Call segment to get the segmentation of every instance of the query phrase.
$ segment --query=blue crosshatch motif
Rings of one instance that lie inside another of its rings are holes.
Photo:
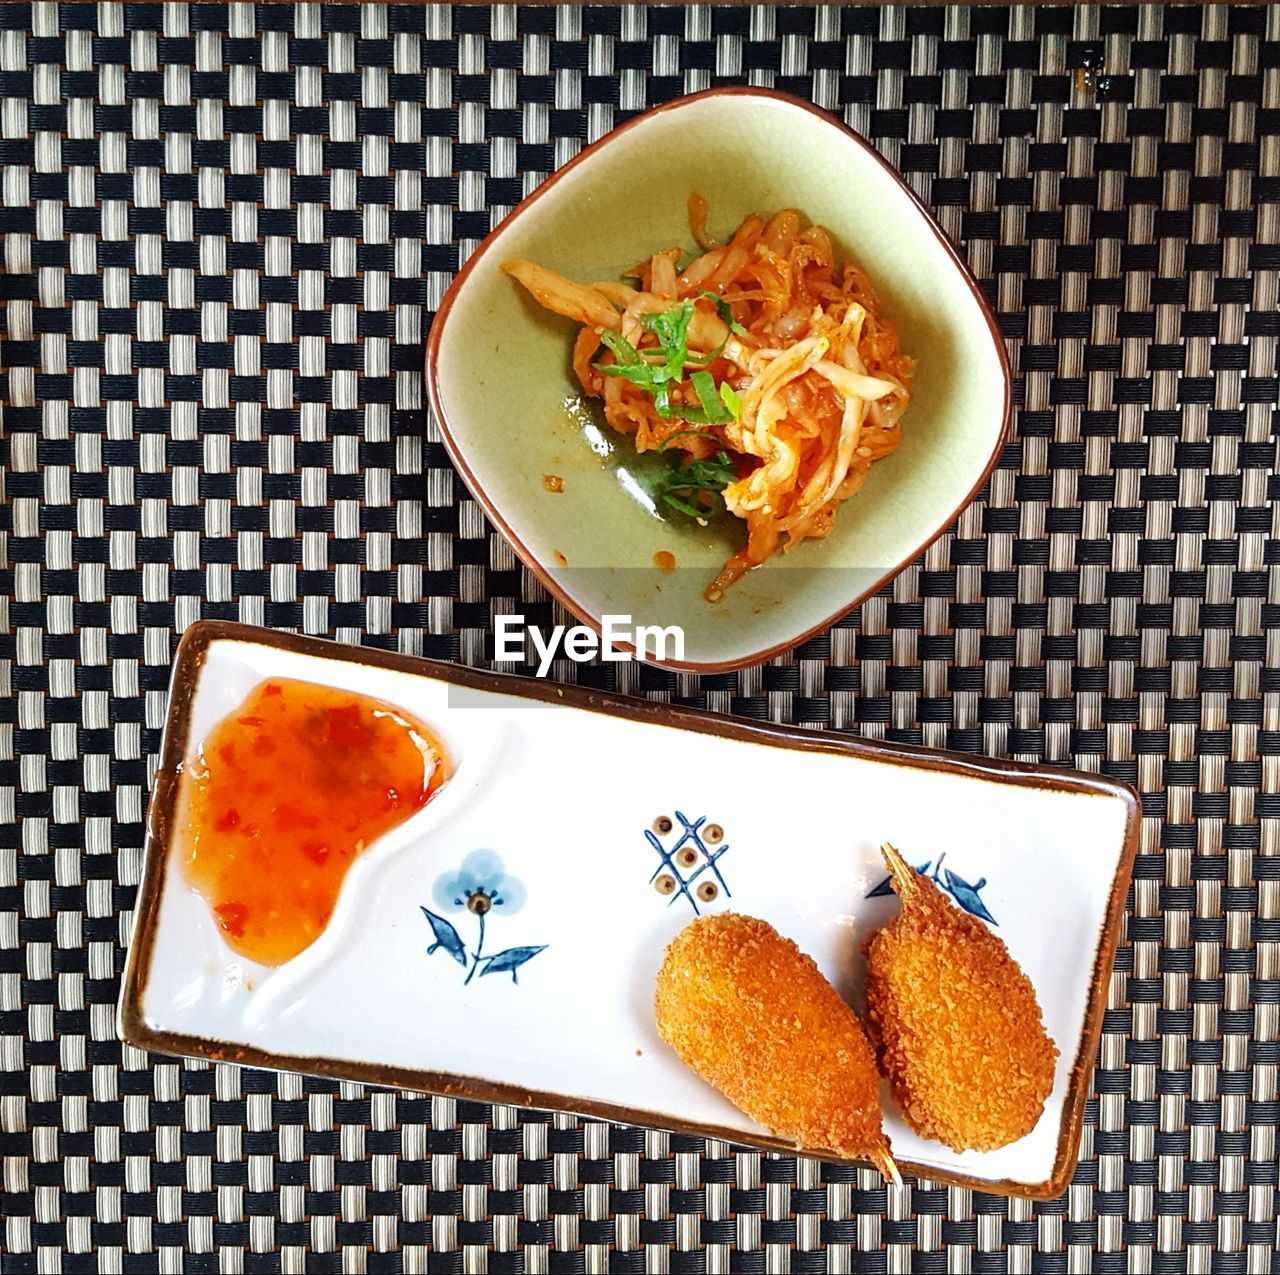
[[[675,810],[675,821],[664,815],[658,817],[644,835],[661,860],[649,879],[659,893],[669,895],[669,904],[682,897],[688,901],[695,915],[701,915],[701,906],[714,902],[722,891],[726,898],[733,897],[719,864],[731,846],[724,840],[724,830],[717,824],[708,824],[708,815],[691,819],[680,810]],[[668,848],[660,838],[675,830],[678,823],[680,835]]]

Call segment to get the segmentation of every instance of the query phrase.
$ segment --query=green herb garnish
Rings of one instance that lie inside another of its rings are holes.
[[[694,425],[713,425],[726,424],[740,419],[741,399],[727,382],[721,383],[718,388],[710,373],[704,370],[691,372],[689,380],[701,406],[695,407],[685,405],[671,410],[671,415],[678,415]],[[701,433],[694,429],[680,433]],[[711,435],[705,435],[715,441],[720,441]],[[670,438],[681,436],[677,433]]]
[[[733,412],[723,402],[712,375],[708,371],[700,370],[692,373],[689,379],[701,405],[701,410],[685,411],[685,417],[695,423],[722,424],[727,423],[735,419]]]
[[[721,296],[708,290],[701,290],[699,295],[712,301],[715,305],[718,316],[725,322],[731,332],[740,336],[746,335],[746,329],[734,320],[730,306]]]
[[[713,443],[717,443],[721,441],[717,435],[705,430],[697,428],[689,428],[674,432],[661,443],[657,450],[664,451],[676,440],[683,437],[693,436],[704,438]]]
[[[677,414],[671,409],[669,396],[671,384],[676,383],[683,377],[684,363],[687,357],[687,331],[695,309],[691,300],[674,309],[644,316],[642,323],[659,339],[658,351],[640,351],[613,329],[602,330],[601,339],[617,360],[614,364],[594,363],[593,367],[606,375],[621,376],[653,394],[657,411],[666,419]]]
[[[715,305],[718,316],[725,322],[729,330],[724,339],[701,359],[701,366],[707,367],[722,354],[728,342],[729,334],[746,335],[746,329],[736,322],[733,318],[732,312],[728,304],[716,294],[707,290],[701,290],[699,295],[712,301]]]
[[[718,511],[719,493],[738,477],[729,453],[719,449],[713,458],[693,460],[663,476],[655,486],[654,494],[657,499],[671,508],[701,521]]]
[[[639,351],[617,331],[612,329],[604,329],[601,333],[601,340],[615,356],[619,366],[628,366],[637,365],[642,362]]]
[[[728,383],[717,384],[706,366],[717,357],[723,346],[707,355],[701,366],[689,373],[688,380],[700,406],[670,404],[670,390],[685,378],[685,364],[689,362],[688,331],[696,307],[691,299],[673,309],[644,316],[641,323],[658,339],[658,350],[639,350],[615,330],[605,329],[600,338],[613,355],[615,363],[592,365],[606,375],[621,376],[653,394],[657,412],[665,418],[682,417],[692,426],[725,424],[739,418],[741,407],[740,398]],[[712,458],[695,459],[674,467],[654,485],[654,498],[669,508],[701,522],[718,511],[719,493],[738,477],[730,454],[719,447]],[[694,427],[670,435],[658,450],[664,450],[677,438],[694,435],[719,443],[717,435]],[[716,302],[717,311],[734,332],[744,331],[733,320],[727,304],[713,293],[702,294]]]
[[[674,309],[646,315],[642,318],[643,326],[654,334],[658,342],[658,350],[639,350],[612,328],[601,331],[601,340],[614,355],[615,363],[592,363],[594,368],[606,375],[623,377],[652,394],[659,415],[666,418],[680,417],[696,424],[726,423],[738,417],[731,400],[724,398],[724,385],[718,391],[713,378],[704,368],[723,351],[724,343],[701,359],[700,367],[688,377],[702,407],[673,407],[670,400],[671,387],[684,379],[685,364],[691,361],[688,350],[688,329],[695,311],[694,301],[686,300]],[[717,303],[717,311],[734,332],[745,331],[734,322],[728,305],[712,293],[702,293]]]
[[[692,300],[687,300],[675,309],[642,316],[642,324],[654,333],[666,358],[667,379],[679,381],[683,375],[684,364],[688,356],[687,333],[695,308]]]

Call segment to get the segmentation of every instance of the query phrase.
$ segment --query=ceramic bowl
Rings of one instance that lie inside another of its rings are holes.
[[[998,1151],[956,1153],[911,1131],[889,1101],[885,1126],[902,1172],[984,1190],[1051,1198],[1065,1191],[1074,1169],[1136,846],[1140,812],[1133,792],[1108,778],[765,724],[222,622],[189,627],[178,650],[121,1003],[120,1038],[139,1047],[642,1123],[793,1152],[683,1066],[656,1033],[653,986],[666,944],[694,917],[732,910],[764,918],[808,953],[854,1008],[862,1007],[863,944],[897,909],[878,846],[889,839],[960,908],[991,928],[1030,977],[1059,1056],[1052,1092],[1033,1132]],[[452,774],[436,799],[372,845],[350,870],[331,920],[313,945],[277,968],[253,964],[228,947],[207,903],[188,883],[182,798],[198,744],[266,678],[293,678],[378,697],[426,723],[451,758]],[[483,888],[496,898],[487,918],[474,915],[461,897]]]
[[[598,630],[605,614],[684,628],[684,656],[665,663],[702,672],[736,669],[786,650],[839,618],[912,560],[958,516],[995,464],[1011,411],[1011,375],[997,327],[973,276],[923,204],[877,152],[849,128],[810,105],[760,89],[721,89],[681,99],[632,120],[582,152],[520,204],[471,256],[446,294],[429,336],[426,360],[428,392],[449,453],[471,491],[529,567],[564,605]],[[832,535],[775,556],[710,605],[702,592],[742,537],[737,519],[706,528],[663,521],[637,495],[630,441],[583,416],[569,357],[576,324],[542,310],[499,266],[508,258],[525,257],[580,281],[618,278],[622,269],[675,242],[693,252],[685,208],[692,188],[708,197],[712,233],[730,232],[747,214],[794,206],[832,232],[839,247],[867,269],[918,368],[899,450],[874,466],[862,492],[841,507]],[[658,552],[675,556],[674,571],[655,567]],[[547,491],[546,475],[561,477],[563,491]]]

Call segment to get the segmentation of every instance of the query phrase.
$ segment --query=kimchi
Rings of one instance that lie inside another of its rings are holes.
[[[689,200],[690,224],[701,253],[683,265],[680,247],[663,249],[624,273],[624,281],[579,284],[528,260],[509,260],[503,266],[541,305],[580,324],[571,360],[585,395],[601,401],[605,420],[614,430],[630,436],[637,452],[668,451],[676,462],[655,495],[668,509],[702,522],[723,510],[746,523],[746,541],[705,590],[710,601],[776,552],[830,534],[838,508],[861,488],[872,466],[899,446],[902,416],[910,398],[914,361],[901,351],[894,323],[883,314],[868,276],[850,260],[838,261],[830,233],[793,210],[746,218],[726,242],[717,242],[706,234],[707,203],[695,193]]]

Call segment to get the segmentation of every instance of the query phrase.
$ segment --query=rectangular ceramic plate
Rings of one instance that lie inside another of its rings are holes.
[[[765,918],[806,950],[853,1005],[860,1006],[861,941],[896,913],[877,846],[888,839],[998,933],[1033,981],[1060,1056],[1054,1089],[1035,1131],[998,1152],[958,1154],[912,1134],[887,1099],[886,1129],[904,1172],[1031,1197],[1059,1194],[1071,1177],[1137,836],[1138,806],[1130,790],[1106,779],[771,726],[230,624],[201,623],[188,630],[179,650],[149,824],[146,868],[120,1010],[122,1038],[139,1047],[651,1124],[789,1151],[682,1066],[655,1033],[653,984],[666,944],[696,913],[732,909]],[[273,675],[322,683],[389,700],[431,725],[452,755],[453,778],[427,807],[377,842],[352,868],[329,928],[311,948],[276,970],[249,964],[225,946],[204,900],[187,886],[180,863],[181,761],[260,681]],[[511,907],[492,910],[477,970],[475,916],[451,905],[458,874],[493,875],[499,858]]]

